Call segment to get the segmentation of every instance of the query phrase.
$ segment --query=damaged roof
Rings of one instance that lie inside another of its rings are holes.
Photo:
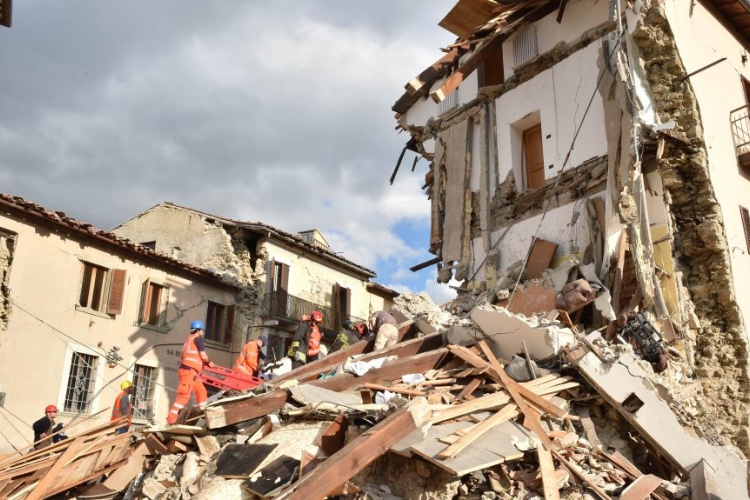
[[[370,278],[378,276],[375,272],[354,262],[339,256],[334,252],[309,243],[300,237],[260,222],[255,222],[241,221],[212,214],[191,208],[182,206],[171,202],[165,202],[159,205],[167,206],[189,211],[229,226],[239,227],[254,232],[272,237],[285,243],[315,254],[321,258],[328,261]],[[156,207],[153,207],[147,211],[151,210]]]
[[[218,275],[210,271],[154,251],[149,248],[120,237],[111,232],[98,229],[91,224],[69,217],[64,212],[49,210],[35,203],[18,196],[0,193],[0,206],[5,214],[11,217],[17,217],[23,221],[36,222],[51,227],[56,233],[63,233],[67,237],[75,237],[86,240],[88,244],[113,249],[135,260],[146,260],[163,265],[189,275],[193,278],[206,280],[236,289],[236,287],[225,281]]]
[[[12,0],[0,0],[0,26],[11,27],[12,21]]]

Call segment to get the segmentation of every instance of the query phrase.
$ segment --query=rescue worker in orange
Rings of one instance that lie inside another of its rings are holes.
[[[112,411],[111,421],[117,420],[123,417],[127,417],[127,425],[124,425],[116,430],[116,434],[122,434],[127,432],[132,422],[132,406],[130,402],[130,396],[135,392],[135,388],[130,381],[123,381],[120,386],[121,391],[115,400]]]
[[[204,323],[197,320],[192,322],[190,328],[191,332],[183,346],[181,354],[181,362],[178,374],[180,382],[177,389],[177,396],[168,416],[167,423],[171,425],[176,423],[179,413],[189,401],[191,393],[195,393],[198,405],[203,408],[207,399],[207,392],[200,378],[204,364],[212,368],[216,365],[211,362],[206,352],[203,341],[204,333]]]
[[[261,366],[261,360],[264,358],[261,348],[267,344],[265,335],[246,343],[242,350],[236,359],[232,369],[253,377],[258,377]]]
[[[297,368],[305,364],[316,360],[319,358],[322,336],[319,326],[323,321],[323,316],[321,312],[315,310],[308,316],[304,314],[301,318],[303,322],[308,322],[305,334],[299,339],[295,339],[290,350],[293,361],[293,368]],[[307,353],[303,352],[306,343]],[[300,340],[302,341],[300,346]]]

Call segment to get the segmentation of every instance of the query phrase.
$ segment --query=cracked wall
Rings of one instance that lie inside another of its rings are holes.
[[[0,349],[2,349],[3,333],[7,331],[9,321],[12,310],[10,298],[10,289],[9,287],[11,268],[13,262],[15,247],[15,234],[6,232],[0,229]]]
[[[750,454],[750,446],[747,407],[750,397],[747,363],[748,346],[733,288],[730,260],[721,207],[717,199],[708,163],[700,110],[683,65],[667,19],[659,3],[646,1],[643,5],[633,36],[652,92],[657,100],[656,110],[662,123],[674,120],[678,132],[684,133],[690,144],[667,140],[658,167],[666,191],[664,200],[668,207],[673,234],[673,249],[677,263],[683,273],[683,284],[687,289],[700,322],[691,332],[695,342],[696,375],[703,385],[703,397],[699,421],[713,438],[734,441],[746,454]]]

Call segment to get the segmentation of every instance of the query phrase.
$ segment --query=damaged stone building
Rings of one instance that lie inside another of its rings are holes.
[[[747,317],[750,312],[750,288],[741,284],[750,274],[750,117],[750,66],[746,48],[750,46],[750,6],[747,1],[691,0],[552,0],[459,0],[439,24],[458,38],[435,63],[410,80],[393,108],[400,128],[411,135],[405,147],[431,162],[423,185],[432,204],[430,250],[436,257],[423,265],[439,265],[439,281],[459,280],[461,293],[493,291],[507,305],[522,280],[537,278],[554,293],[560,290],[546,269],[566,270],[587,267],[589,278],[607,287],[615,315],[637,304],[691,366],[699,402],[697,419],[712,437],[734,443],[750,455]]]
[[[206,320],[211,304],[226,304],[225,314],[233,309],[238,289],[215,274],[163,255],[66,216],[63,212],[49,210],[21,198],[0,194],[0,395],[0,452],[28,449],[33,439],[31,423],[43,416],[45,407],[53,403],[58,409],[57,422],[64,423],[75,421],[78,430],[109,422],[111,405],[120,390],[120,383],[129,380],[137,387],[134,397],[134,424],[165,420],[174,395],[169,389],[177,387],[181,348],[192,319]],[[234,361],[230,349],[208,344],[207,353],[216,363],[228,366]]]
[[[234,338],[215,339],[221,343],[234,346],[233,350],[237,353],[245,341],[265,333],[269,338],[267,353],[270,357],[284,357],[301,316],[317,309],[324,314],[323,329],[330,343],[344,320],[363,321],[374,311],[390,309],[398,293],[369,280],[376,276],[374,272],[333,252],[319,230],[313,230],[292,234],[262,223],[237,221],[165,202],[149,209],[114,228],[115,234],[150,247],[163,254],[171,255],[191,264],[216,272],[242,289],[238,303]]]

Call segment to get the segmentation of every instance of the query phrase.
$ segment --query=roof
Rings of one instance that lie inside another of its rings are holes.
[[[12,23],[12,0],[0,0],[0,26],[11,27]]]
[[[220,222],[225,225],[234,226],[242,228],[259,233],[268,235],[282,241],[287,244],[300,248],[313,253],[323,259],[362,275],[371,278],[377,276],[375,272],[350,260],[341,257],[330,250],[308,243],[298,236],[281,230],[272,226],[259,222],[255,222],[241,221],[211,214],[187,207],[181,206],[171,202],[165,202],[156,206],[169,206],[192,212]]]
[[[49,210],[35,203],[28,201],[21,197],[0,193],[0,205],[5,213],[18,215],[30,223],[34,221],[63,230],[70,236],[91,241],[97,245],[113,249],[134,259],[147,259],[193,277],[209,281],[236,289],[237,287],[227,282],[219,275],[207,270],[157,252],[124,238],[119,237],[113,233],[95,228],[92,224],[80,221],[67,216],[64,212]]]
[[[474,57],[482,57],[481,52],[484,47],[488,48],[506,39],[521,27],[536,21],[561,7],[561,0],[503,0],[502,4],[490,0],[458,0],[455,6],[440,22],[440,26],[458,35],[458,39],[450,48],[444,56],[427,68],[405,85],[406,91],[391,108],[397,113],[404,114],[417,102],[427,94],[435,83],[454,72],[462,72],[464,78],[478,67],[478,61]],[[460,66],[460,58],[473,48],[475,53]]]
[[[750,49],[750,1],[746,0],[699,0],[701,4],[721,22],[745,48]]]
[[[366,289],[371,293],[382,296],[393,298],[397,297],[401,295],[401,293],[374,282],[370,282],[366,284]]]

